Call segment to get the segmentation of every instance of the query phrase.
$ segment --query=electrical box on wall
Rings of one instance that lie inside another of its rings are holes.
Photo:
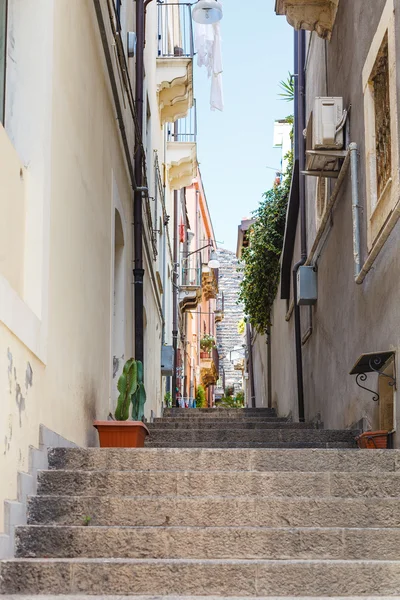
[[[298,271],[297,276],[297,301],[298,305],[314,305],[317,301],[317,273],[312,266],[301,266]]]
[[[168,377],[173,375],[174,365],[174,350],[172,346],[162,346],[161,351],[161,372],[162,376]]]

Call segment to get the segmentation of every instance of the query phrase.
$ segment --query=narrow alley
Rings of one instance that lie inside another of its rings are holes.
[[[312,600],[400,600],[400,407],[398,389],[400,361],[400,0],[99,0],[0,0],[0,599],[15,600]]]

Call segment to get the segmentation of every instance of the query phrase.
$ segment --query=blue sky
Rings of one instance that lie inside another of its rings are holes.
[[[288,71],[293,72],[293,30],[287,23],[285,18],[276,16],[274,10],[275,0],[224,0],[224,17],[221,23],[223,49],[225,110],[212,112],[209,107],[210,85],[205,69],[195,68],[195,93],[197,100],[198,126],[198,158],[216,235],[219,246],[236,251],[237,228],[242,218],[248,216],[257,206],[263,192],[273,186],[274,172],[266,167],[279,167],[280,151],[273,148],[273,123],[275,119],[284,118],[293,111],[291,105],[279,99],[279,81],[287,77]]]

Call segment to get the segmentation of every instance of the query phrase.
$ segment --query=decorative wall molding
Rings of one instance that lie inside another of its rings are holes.
[[[338,8],[339,0],[276,0],[276,4],[275,8],[276,14],[285,16],[289,24],[298,30],[303,29],[316,32],[322,39],[330,39],[332,32]]]
[[[161,124],[163,125],[168,122],[172,123],[181,118],[185,118],[194,102],[193,83],[193,62],[191,58],[157,58],[157,82],[158,96]]]
[[[192,185],[193,180],[197,174],[197,147],[195,142],[173,142],[168,142],[167,147],[168,176],[171,189],[178,190]]]

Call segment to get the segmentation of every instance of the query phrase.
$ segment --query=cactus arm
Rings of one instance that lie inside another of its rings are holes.
[[[137,361],[137,386],[134,393],[132,395],[132,419],[138,421],[142,421],[144,416],[144,405],[146,401],[146,394],[143,379],[143,364],[139,361]]]
[[[129,417],[129,411],[132,395],[132,394],[136,392],[137,386],[137,364],[134,359],[130,359],[125,363],[123,371],[118,381],[118,385],[117,386],[119,393],[115,415],[116,420],[121,421],[126,421]]]

